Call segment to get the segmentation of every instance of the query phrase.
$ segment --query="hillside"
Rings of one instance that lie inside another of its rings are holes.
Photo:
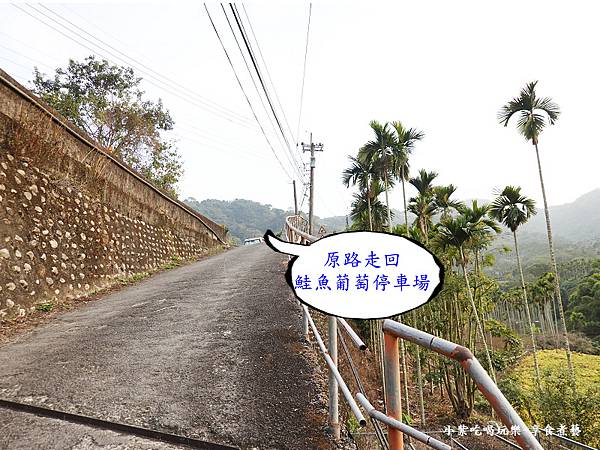
[[[550,207],[550,213],[554,235],[574,242],[581,241],[600,240],[600,189],[596,189],[577,198],[574,202],[556,206]],[[537,233],[546,234],[546,228],[543,209],[539,209],[537,215],[532,218],[529,223],[523,227],[523,232],[532,234]]]
[[[558,258],[564,260],[582,256],[600,256],[600,189],[596,189],[580,197],[571,203],[550,207],[550,211]],[[229,201],[210,199],[199,201],[193,198],[187,198],[185,203],[219,223],[225,224],[229,229],[230,236],[239,242],[251,237],[262,236],[266,229],[280,230],[286,216],[293,213],[249,200],[239,199]],[[519,232],[522,254],[525,265],[545,264],[548,258],[545,224],[543,210],[539,209],[537,214]],[[505,246],[512,248],[512,234],[504,232],[495,243],[492,252],[496,256],[497,264],[493,270],[499,274],[505,273],[514,269],[513,254],[500,251]],[[315,215],[315,224],[324,226],[328,232],[343,231],[346,227],[346,216],[338,216],[320,218]],[[394,215],[393,220],[394,225],[404,222],[402,210],[392,209]],[[413,220],[415,216],[409,215],[409,222]],[[477,200],[481,203],[490,202],[485,200]]]
[[[600,189],[596,189],[580,197],[571,203],[550,207],[550,214],[558,264],[563,264],[576,258],[593,258],[600,257]],[[549,255],[545,219],[543,209],[538,209],[537,214],[518,231],[520,251],[526,276],[529,281],[549,270]],[[513,238],[510,232],[504,231],[494,243],[491,252],[495,257],[496,263],[490,270],[494,275],[509,279],[517,277],[513,245]],[[510,253],[503,251],[505,247],[511,249]]]
[[[237,199],[230,201],[211,199],[199,201],[194,198],[187,198],[183,202],[218,223],[225,224],[229,230],[229,236],[237,243],[241,243],[245,239],[254,237],[263,236],[266,230],[270,229],[277,233],[282,229],[286,216],[293,214],[293,211],[287,211],[249,200]],[[331,217],[324,219],[315,216],[315,223],[318,228],[322,224],[328,232],[343,231],[346,226],[346,216]]]

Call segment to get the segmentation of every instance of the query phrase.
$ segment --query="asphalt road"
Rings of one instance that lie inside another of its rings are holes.
[[[158,274],[133,286],[84,305],[2,345],[0,349],[0,398],[32,404],[245,448],[332,448],[324,433],[323,394],[315,379],[315,368],[304,354],[308,351],[302,340],[299,308],[283,278],[287,259],[262,244],[238,248],[190,265]],[[151,441],[53,419],[0,409],[0,448],[20,449],[177,448]]]

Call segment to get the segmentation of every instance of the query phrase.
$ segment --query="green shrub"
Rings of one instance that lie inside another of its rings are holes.
[[[45,312],[50,312],[53,308],[54,307],[53,303],[49,302],[45,302],[47,303],[42,303],[37,305],[36,308],[38,311]]]

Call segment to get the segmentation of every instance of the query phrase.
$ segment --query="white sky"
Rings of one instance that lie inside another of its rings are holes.
[[[427,137],[417,145],[411,164],[414,173],[421,168],[439,171],[438,183],[458,185],[460,198],[491,198],[493,189],[512,184],[521,185],[525,194],[542,202],[534,150],[517,132],[513,122],[507,129],[497,123],[496,112],[528,82],[538,79],[538,95],[552,97],[562,108],[560,120],[541,135],[540,148],[550,205],[569,202],[600,185],[596,177],[600,158],[594,133],[600,94],[600,74],[597,53],[600,31],[597,22],[599,7],[593,2],[506,1],[502,2],[327,2],[313,4],[303,112],[299,140],[307,142],[309,131],[326,146],[317,156],[315,213],[321,216],[341,215],[349,212],[352,191],[340,184],[341,171],[347,166],[347,158],[371,137],[369,120],[400,121],[424,131]],[[275,159],[254,121],[201,3],[168,3],[43,4],[52,11],[36,5],[37,9],[59,21],[54,12],[174,82],[247,118],[248,128],[226,120],[182,99],[180,92],[148,78],[145,67],[136,73],[159,86],[143,82],[149,98],[161,98],[175,119],[180,151],[185,163],[185,175],[180,185],[181,198],[249,199],[287,209],[293,204],[291,183]],[[249,16],[293,135],[297,125],[308,8],[307,2],[262,2],[245,3]],[[72,58],[81,60],[92,52],[9,4],[0,4],[0,67],[27,86],[35,64],[48,75]],[[293,171],[260,103],[218,3],[207,4],[260,119],[288,171]],[[53,21],[19,2],[19,6],[69,35]],[[402,208],[401,188],[391,192],[391,207]],[[104,50],[96,50],[118,64],[125,64]],[[80,33],[94,43],[94,37]],[[86,47],[92,44],[77,38]],[[293,153],[297,151],[290,136]]]

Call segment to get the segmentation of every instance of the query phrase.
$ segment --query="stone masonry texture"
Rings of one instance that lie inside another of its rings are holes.
[[[0,320],[29,314],[38,304],[86,295],[114,284],[120,279],[152,271],[176,259],[193,259],[222,244],[226,233],[223,227],[196,213],[152,186],[121,162],[108,155],[80,131],[68,124],[46,105],[34,104],[38,99],[0,70]],[[56,118],[51,120],[48,111]]]

